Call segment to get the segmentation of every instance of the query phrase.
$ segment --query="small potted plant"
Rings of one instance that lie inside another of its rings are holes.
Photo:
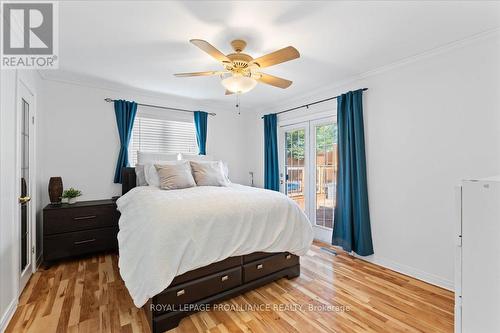
[[[62,198],[66,198],[68,200],[68,204],[73,204],[77,201],[77,197],[81,196],[82,194],[80,190],[75,189],[71,187],[63,192],[62,197]]]

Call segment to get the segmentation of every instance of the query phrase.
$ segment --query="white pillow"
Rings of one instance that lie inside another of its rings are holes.
[[[155,164],[162,165],[175,165],[181,163],[183,163],[183,161],[155,161],[157,162],[148,163],[144,165],[145,180],[149,186],[160,187],[160,180]]]
[[[176,153],[170,153],[154,152],[138,151],[138,157],[137,164],[143,164],[154,163],[160,161],[175,161],[179,159],[180,154]]]
[[[141,164],[137,164],[135,165],[136,181],[136,186],[146,186],[149,184],[146,182],[145,173],[145,165]]]
[[[173,164],[155,164],[155,168],[157,169],[160,181],[160,188],[166,190],[182,189],[196,186],[195,181],[191,172],[191,167],[188,161],[181,161],[181,163]]]
[[[227,163],[223,162],[225,161],[220,161],[222,164],[222,169],[225,177],[227,181],[228,182],[230,183],[231,182],[228,175],[229,172]]]
[[[182,153],[181,155],[180,153],[180,159],[188,161],[213,161],[213,160],[212,156],[208,155],[189,154]]]
[[[182,153],[181,156],[180,156],[182,160],[193,161],[214,161],[213,157],[209,155],[204,155],[186,154]],[[223,164],[222,168],[223,167],[224,174],[228,182],[230,182],[228,175],[228,168],[227,163],[223,162],[225,161],[219,161]]]
[[[197,186],[228,186],[229,184],[223,170],[223,163],[220,161],[190,161],[192,173]]]

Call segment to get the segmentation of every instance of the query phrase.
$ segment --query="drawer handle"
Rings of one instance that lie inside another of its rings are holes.
[[[90,215],[92,216],[87,216],[75,217],[72,219],[77,220],[82,220],[93,219],[97,217],[96,215]]]
[[[289,255],[286,255],[286,260],[292,259],[291,258],[291,254],[287,254]]]
[[[263,264],[259,264],[256,266],[257,270],[259,270],[263,268]]]
[[[96,241],[95,237],[94,239],[90,239],[81,241],[78,241],[74,242],[74,245],[78,245],[82,244],[89,243]]]
[[[183,289],[178,291],[177,292],[176,294],[178,297],[184,295],[185,294],[185,290]]]
[[[229,279],[229,277],[230,276],[226,275],[221,277],[221,281],[225,281]]]

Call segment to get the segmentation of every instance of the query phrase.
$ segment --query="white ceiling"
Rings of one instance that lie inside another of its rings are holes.
[[[245,96],[247,106],[260,107],[313,91],[318,88],[344,81],[355,76],[458,40],[500,27],[500,3],[475,1],[466,2],[440,1],[372,1],[368,2],[256,1],[189,2],[183,1],[68,1],[60,3],[60,72],[51,71],[51,77],[71,73],[141,89],[199,99],[223,101],[234,100],[233,96],[225,96],[218,77],[174,78],[172,73],[222,69],[216,61],[188,42],[192,38],[205,39],[225,53],[232,52],[229,43],[232,39],[243,38],[249,43],[246,52],[255,58],[288,45],[296,46],[302,58],[265,69],[269,73],[294,81],[290,88],[283,90],[262,84]]]

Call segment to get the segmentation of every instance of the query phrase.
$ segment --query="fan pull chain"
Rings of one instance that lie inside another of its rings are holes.
[[[240,112],[240,93],[236,93],[236,103],[235,108],[236,106],[237,113],[238,115],[242,114]]]

